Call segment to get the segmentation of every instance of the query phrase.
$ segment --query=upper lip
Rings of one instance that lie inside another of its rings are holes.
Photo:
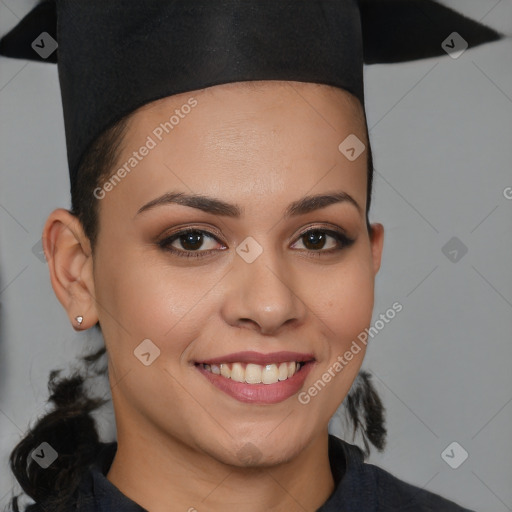
[[[233,363],[237,362],[257,364],[263,365],[264,364],[280,363],[293,361],[298,362],[304,362],[314,360],[313,354],[284,351],[269,353],[261,353],[253,351],[243,351],[241,352],[233,353],[218,357],[196,361],[196,364],[210,364]]]

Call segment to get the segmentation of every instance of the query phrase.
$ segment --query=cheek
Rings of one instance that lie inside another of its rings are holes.
[[[326,330],[326,335],[331,341],[331,348],[341,350],[367,328],[371,321],[374,302],[374,280],[372,271],[368,262],[354,254],[352,260],[345,265],[335,268],[321,278],[322,286],[319,278],[314,285],[310,283],[305,286],[311,289],[315,289],[316,293],[312,301],[315,310],[323,322]]]
[[[98,259],[97,271],[95,278],[97,282],[97,301],[100,306],[100,319],[106,342],[114,343],[124,349],[129,345],[132,350],[144,339],[149,338],[164,352],[173,351],[180,354],[189,342],[197,335],[198,326],[203,325],[212,313],[208,307],[209,303],[205,295],[214,286],[218,276],[210,270],[197,268],[174,267],[165,263],[165,256],[148,254],[147,250],[132,247],[125,250],[120,248],[116,251],[116,257],[104,256]]]
[[[334,267],[325,274],[317,278],[315,287],[311,282],[305,284],[306,288],[318,290],[316,294],[311,300],[311,304],[316,304],[315,313],[319,315],[324,343],[319,366],[309,380],[309,385],[298,396],[299,402],[307,413],[308,418],[320,418],[322,423],[327,423],[346,396],[361,366],[366,350],[366,345],[357,338],[371,323],[374,300],[374,281],[371,263],[366,256],[365,245],[361,244],[360,250],[355,251],[339,266]]]
[[[313,407],[318,407],[331,416],[347,394],[362,364],[367,349],[364,341],[365,331],[371,323],[374,301],[374,277],[370,261],[364,257],[365,251],[361,250],[354,251],[344,264],[332,270],[324,281],[323,291],[317,293],[324,298],[318,310],[321,316],[323,333],[327,341],[322,361],[314,380],[324,378],[329,382],[328,386],[331,391],[322,395]]]

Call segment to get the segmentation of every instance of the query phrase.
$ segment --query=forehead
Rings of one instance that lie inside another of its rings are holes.
[[[304,147],[305,139],[309,139],[312,145],[320,138],[327,137],[337,139],[353,132],[366,139],[364,111],[358,99],[345,90],[324,84],[304,82],[268,80],[228,83],[171,96],[146,104],[130,116],[127,140],[149,133],[175,146],[174,150],[179,152],[178,141],[193,136],[198,147],[223,142],[234,150],[237,142],[241,144],[251,139],[254,144],[268,142],[275,136],[280,136],[282,141],[286,133],[292,133],[300,146]],[[280,147],[283,152],[296,150],[289,139],[287,144]],[[189,105],[192,99],[197,106],[191,110]],[[173,130],[169,137],[164,136]],[[261,144],[257,149],[262,150]]]
[[[277,201],[289,201],[291,196],[302,196],[309,191],[313,193],[331,189],[345,188],[364,208],[366,192],[366,155],[350,163],[337,147],[349,134],[354,134],[360,139],[366,141],[366,134],[363,110],[358,100],[347,92],[327,85],[298,82],[262,81],[225,84],[165,98],[143,106],[131,116],[118,164],[122,163],[150,137],[155,146],[125,181],[122,188],[139,206],[157,193],[178,190],[195,193],[204,193],[237,203],[251,202],[255,196],[271,195]]]
[[[335,110],[324,121],[328,123],[334,123],[340,114],[347,119],[352,118],[357,122],[364,122],[363,108],[358,99],[346,90],[325,84],[308,82],[273,80],[259,80],[228,83],[217,85],[194,91],[178,94],[157,100],[141,107],[132,114],[132,118],[153,115],[159,112],[166,112],[170,109],[179,108],[192,96],[198,100],[204,108],[212,109],[220,107],[228,107],[232,102],[239,109],[246,114],[256,107],[264,108],[264,104],[285,107],[285,103],[296,106],[301,102],[308,106],[319,115],[323,115],[317,110],[328,105]],[[244,103],[248,109],[243,108]]]

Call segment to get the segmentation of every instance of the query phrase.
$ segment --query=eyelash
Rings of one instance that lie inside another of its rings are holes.
[[[213,233],[203,230],[195,228],[187,228],[161,240],[158,244],[163,250],[168,251],[179,257],[191,258],[203,257],[219,250],[213,249],[202,251],[186,251],[173,248],[170,244],[180,237],[189,233],[197,233],[204,234],[222,244]],[[329,255],[343,250],[352,245],[356,241],[348,237],[342,233],[332,230],[321,228],[313,228],[305,231],[298,236],[297,241],[312,232],[318,233],[318,232],[326,234],[334,238],[338,243],[338,247],[325,250],[305,250],[313,257],[320,257],[325,254]]]

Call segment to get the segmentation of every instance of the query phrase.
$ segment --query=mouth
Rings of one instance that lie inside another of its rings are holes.
[[[216,387],[239,401],[264,404],[276,403],[285,400],[300,390],[307,375],[315,363],[314,357],[310,354],[303,354],[292,352],[282,352],[270,354],[262,354],[254,352],[241,352],[239,353],[194,363],[196,368]]]

